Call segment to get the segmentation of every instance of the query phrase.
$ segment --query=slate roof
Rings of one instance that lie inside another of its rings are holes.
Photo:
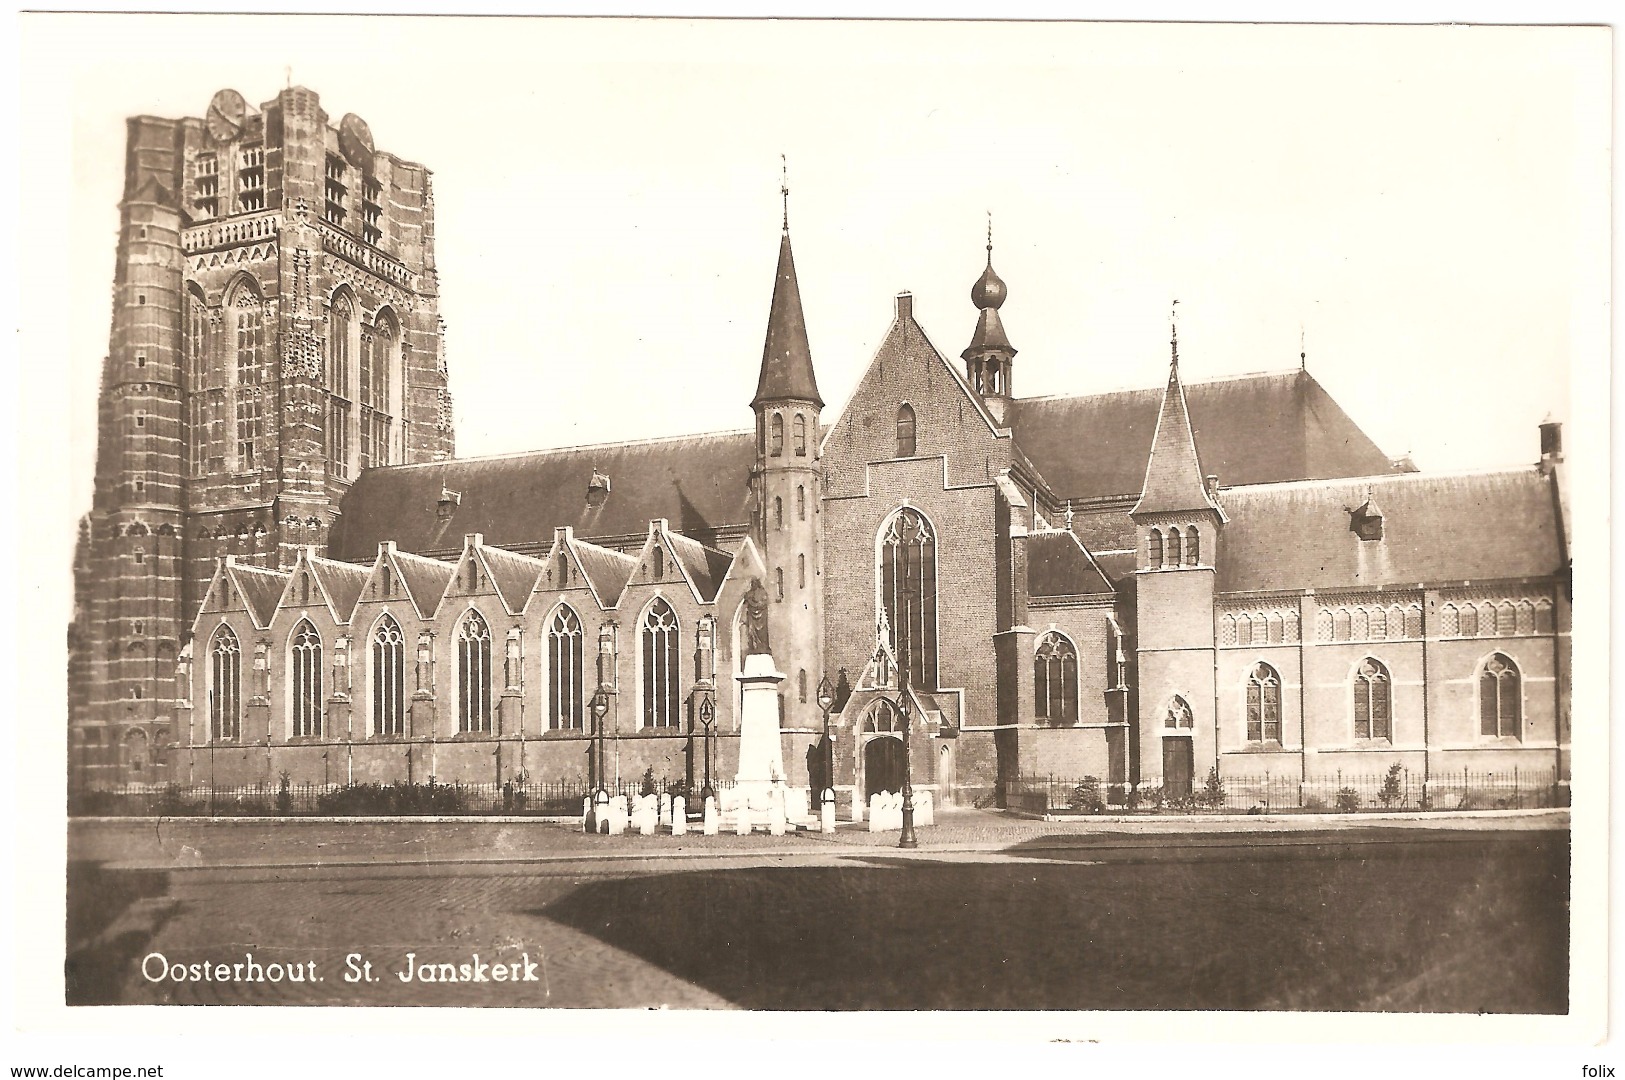
[[[690,538],[674,532],[667,532],[666,538],[674,555],[679,562],[703,601],[709,602],[714,600],[732,561],[732,556],[725,552],[707,547]]]
[[[1306,371],[1295,370],[1184,384],[1190,420],[1205,472],[1219,475],[1222,485],[1264,484],[1297,480],[1387,474],[1392,463]],[[1141,493],[1164,387],[1108,393],[1014,400],[1011,418],[1017,443],[1041,472],[1057,499],[1081,499]]]
[[[606,608],[616,606],[620,597],[638,564],[638,560],[632,556],[576,539],[570,538],[569,548],[601,604]]]
[[[332,605],[337,619],[342,622],[347,622],[370,576],[370,568],[323,558],[307,556],[306,562],[321,585]]]
[[[455,565],[444,561],[422,557],[408,552],[396,550],[394,554],[396,568],[406,588],[408,595],[421,617],[430,617],[436,611],[455,571]]]
[[[380,542],[394,539],[401,549],[421,553],[460,553],[464,534],[482,532],[487,544],[512,549],[526,546],[545,551],[556,527],[571,526],[579,537],[644,536],[651,518],[666,517],[674,529],[710,544],[717,529],[749,523],[749,472],[755,458],[754,433],[745,431],[579,447],[510,455],[368,469],[359,476],[341,502],[341,516],[329,534],[328,553],[334,559],[371,561]],[[594,468],[610,477],[611,491],[600,507],[588,505],[587,490]],[[459,502],[443,520],[439,505],[442,488],[459,493]]]
[[[548,565],[542,560],[485,545],[479,549],[499,596],[510,612],[519,612],[525,608],[537,583]]]
[[[795,399],[816,402],[821,408],[824,403],[818,393],[789,236],[787,228],[782,235],[758,387],[751,403],[752,408],[768,400]]]
[[[1108,592],[1113,590],[1112,584],[1101,572],[1076,536],[1068,530],[1031,531],[1027,541],[1027,564],[1028,592],[1030,596],[1059,596]]]
[[[1316,589],[1548,576],[1560,573],[1565,564],[1555,494],[1550,480],[1533,469],[1447,475],[1416,473],[1311,483],[1247,487],[1222,491],[1219,498],[1230,518],[1218,541],[1217,588],[1223,592]],[[1370,497],[1383,508],[1383,539],[1363,542],[1350,530],[1350,513]]]
[[[232,562],[226,565],[226,571],[232,579],[255,621],[262,627],[270,624],[291,575],[277,571]]]

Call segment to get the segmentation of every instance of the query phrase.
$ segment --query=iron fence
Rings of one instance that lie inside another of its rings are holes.
[[[186,817],[358,816],[466,816],[503,815],[545,817],[577,817],[595,789],[584,778],[553,781],[490,782],[321,784],[316,782],[263,782],[236,786],[133,784],[76,790],[69,793],[69,812],[71,816]],[[684,780],[626,778],[604,785],[611,796],[652,794],[689,795]],[[734,786],[733,780],[713,780],[718,790]]]
[[[1175,792],[1157,783],[1111,784],[1094,777],[1023,777],[1005,783],[1004,806],[1026,813],[1200,810],[1258,813],[1530,809],[1560,805],[1556,769],[1458,770],[1432,769],[1425,780],[1419,771],[1400,766],[1379,775],[1337,772],[1304,778],[1298,773],[1269,774],[1212,774],[1191,784],[1189,792]]]

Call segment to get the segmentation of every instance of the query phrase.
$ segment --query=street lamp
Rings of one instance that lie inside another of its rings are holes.
[[[820,804],[834,801],[833,783],[834,779],[834,754],[829,725],[829,715],[834,702],[834,688],[826,674],[821,679],[816,690],[817,702],[823,714],[824,768],[822,791],[820,795]]]
[[[605,793],[605,773],[604,722],[609,706],[608,694],[605,688],[600,684],[591,701],[590,708],[594,718],[596,750],[593,755],[595,778],[594,783],[595,793]]]
[[[712,782],[712,729],[715,719],[714,703],[709,691],[701,700],[699,707],[699,719],[703,730],[704,748],[704,781],[701,792],[702,810],[707,800],[714,798],[715,794]]]
[[[911,734],[912,720],[908,702],[907,671],[906,664],[902,670],[903,674],[899,700],[903,723],[904,770],[902,793],[902,824],[898,847],[908,849],[917,848],[918,842],[914,825],[914,812],[911,776]]]

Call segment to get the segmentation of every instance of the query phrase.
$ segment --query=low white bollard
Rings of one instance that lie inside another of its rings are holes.
[[[671,799],[670,810],[670,823],[672,836],[681,836],[686,835],[687,828],[686,813],[686,800],[681,796],[677,796]]]
[[[672,819],[671,803],[669,794],[663,792],[659,795],[657,807],[658,815],[658,821],[661,826],[670,826]]]
[[[836,813],[834,794],[832,790],[827,789],[823,792],[820,819],[821,832],[826,834],[835,833]]]
[[[783,836],[786,832],[786,821],[782,801],[775,799],[769,809],[768,818],[768,832],[774,836]]]
[[[720,817],[716,797],[707,797],[704,804],[702,832],[705,836],[715,836],[719,834]]]
[[[876,832],[883,831],[884,826],[883,811],[883,797],[881,793],[876,793],[870,797],[869,816],[869,832]]]
[[[751,813],[747,806],[738,806],[735,811],[736,817],[736,834],[742,836],[751,834]]]
[[[591,797],[583,797],[582,825],[584,833],[590,833],[594,832],[594,825],[592,803]]]

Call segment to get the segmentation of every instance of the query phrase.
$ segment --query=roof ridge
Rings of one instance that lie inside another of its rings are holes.
[[[1057,400],[1071,400],[1081,398],[1092,398],[1144,393],[1159,393],[1164,388],[1157,386],[1126,386],[1099,390],[1013,398],[1016,405]],[[1246,380],[1295,376],[1300,373],[1298,368],[1284,368],[1223,375],[1193,380],[1182,379],[1183,384],[1188,388]]]
[[[755,432],[747,427],[721,431],[713,431],[638,439],[616,440],[484,455],[463,456],[430,461],[379,466],[366,469],[364,473],[387,471],[394,472],[471,462],[509,460],[578,451],[646,446],[707,438],[718,438],[734,436],[751,437]]]
[[[1461,469],[1444,472],[1411,472],[1379,473],[1360,476],[1325,478],[1220,487],[1220,496],[1232,492],[1254,492],[1268,490],[1298,489],[1320,487],[1333,484],[1354,486],[1367,485],[1374,481],[1397,483],[1416,483],[1433,480],[1496,476],[1538,477],[1540,473],[1538,466],[1532,464],[1523,466],[1501,466]]]

